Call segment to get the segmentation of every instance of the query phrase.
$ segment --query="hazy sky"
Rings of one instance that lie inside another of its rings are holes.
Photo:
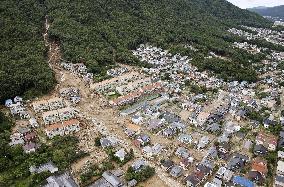
[[[284,0],[227,0],[230,2],[241,8],[249,8],[259,6],[264,6],[271,7],[275,6],[284,5]]]

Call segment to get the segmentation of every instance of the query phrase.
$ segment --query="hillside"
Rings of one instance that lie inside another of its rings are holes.
[[[255,8],[249,9],[249,10],[257,13],[263,16],[265,16],[278,17],[284,19],[284,5],[280,6],[273,7],[259,8]]]
[[[43,42],[42,33],[43,21],[45,13],[44,8],[38,1],[32,0],[19,1],[17,0],[6,0],[1,1],[0,16],[1,31],[0,36],[1,49],[0,56],[0,102],[8,98],[18,95],[34,96],[40,94],[45,93],[52,89],[55,81],[52,70],[48,66],[45,56],[46,49]]]
[[[138,44],[149,42],[165,48],[175,48],[180,44],[194,44],[201,49],[204,54],[213,51],[220,55],[231,56],[235,51],[231,49],[227,41],[229,36],[224,31],[229,27],[238,27],[239,24],[258,26],[270,26],[270,22],[259,16],[246,10],[242,10],[224,0],[207,0],[203,1],[195,0],[165,0],[159,1],[141,0],[97,1],[84,0],[80,2],[47,0],[46,5],[48,9],[48,13],[52,23],[49,35],[60,40],[64,58],[68,61],[73,62],[85,62],[98,79],[103,79],[107,68],[115,62],[134,64],[138,64],[128,49],[135,49]],[[232,63],[233,69],[240,69],[239,62]],[[230,77],[235,78],[234,72],[228,72]],[[249,72],[243,68],[246,74],[251,75],[255,73]],[[220,70],[226,71],[227,69],[221,68]],[[251,80],[255,78],[248,78]]]
[[[224,0],[163,0],[159,1],[141,0],[90,0],[76,1],[64,0],[60,1],[52,0],[41,1],[37,0],[27,0],[23,1],[13,0],[4,0],[1,7],[1,24],[5,26],[1,33],[1,45],[2,43],[0,70],[0,100],[23,94],[32,96],[46,92],[52,88],[54,84],[53,74],[48,66],[46,58],[46,48],[44,47],[42,35],[43,30],[44,16],[47,14],[52,24],[49,33],[51,39],[56,39],[60,41],[64,59],[70,62],[84,62],[91,72],[95,73],[97,79],[105,79],[107,69],[116,62],[141,65],[133,56],[129,50],[136,48],[138,44],[149,42],[168,49],[173,49],[177,52],[182,49],[179,44],[193,44],[200,49],[201,54],[206,55],[210,51],[226,56],[231,56],[235,54],[246,55],[229,47],[228,41],[232,41],[230,37],[225,31],[228,27],[236,27],[240,24],[263,27],[267,27],[272,24],[256,14],[238,8]],[[235,69],[239,69],[241,64],[247,63],[247,57],[243,62],[238,59],[230,64]],[[242,69],[246,75],[254,74],[250,68]],[[236,78],[235,72],[228,70],[227,77]],[[236,79],[248,79],[241,75]],[[225,67],[217,71],[227,71]],[[251,77],[249,80],[255,79]]]

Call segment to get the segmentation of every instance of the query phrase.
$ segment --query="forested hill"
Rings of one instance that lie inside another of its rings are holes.
[[[279,17],[280,18],[284,19],[284,5],[281,6],[271,7],[258,8],[254,8],[250,9],[249,10],[257,13],[263,16]]]
[[[254,13],[240,9],[225,0],[161,0],[157,1],[149,0],[90,0],[76,1],[64,0],[60,1],[54,0],[46,0],[45,2],[48,10],[48,14],[52,22],[49,34],[52,37],[60,39],[64,58],[71,62],[75,62],[82,61],[86,63],[92,72],[96,74],[99,79],[103,77],[108,66],[116,62],[137,64],[129,49],[134,49],[139,44],[148,42],[166,48],[173,48],[180,44],[188,44],[193,43],[205,51],[210,50],[222,55],[230,55],[233,53],[227,41],[229,36],[224,31],[229,27],[237,27],[240,25],[247,25],[263,27],[272,25],[269,21]],[[233,72],[229,72],[228,77],[236,77]],[[236,64],[233,64],[234,69],[239,69]],[[246,74],[254,74],[246,70]]]
[[[51,39],[59,39],[64,59],[70,62],[83,62],[88,65],[89,70],[95,73],[100,78],[104,78],[106,69],[115,62],[138,64],[137,60],[133,57],[129,50],[135,48],[139,44],[149,42],[162,47],[178,50],[180,44],[193,44],[200,48],[203,53],[210,50],[222,55],[231,55],[236,52],[229,47],[230,36],[224,31],[229,27],[235,27],[242,25],[265,27],[271,26],[270,22],[258,15],[245,10],[241,10],[225,0],[110,0],[82,0],[78,1],[64,0],[2,0],[1,5],[1,42],[0,75],[0,100],[21,94],[32,95],[47,92],[55,84],[52,72],[48,66],[41,34],[45,15],[48,15],[51,22],[51,27],[49,33]],[[233,72],[227,72],[228,77],[237,77]],[[235,69],[240,69],[238,63],[231,63]],[[252,74],[244,69],[245,74]],[[247,79],[241,76],[237,79]]]
[[[45,56],[46,48],[45,48],[42,36],[43,26],[43,22],[45,14],[45,8],[37,0],[2,0],[0,8],[0,28],[1,26],[0,39],[1,46],[0,55],[0,102],[8,98],[19,95],[35,96],[39,94],[45,93],[52,89],[55,81],[52,70],[48,66]]]

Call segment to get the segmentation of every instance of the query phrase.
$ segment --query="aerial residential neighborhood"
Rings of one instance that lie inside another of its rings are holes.
[[[44,27],[29,29],[31,33],[43,32],[44,53],[47,59],[46,65],[51,69],[51,73],[43,71],[36,76],[43,76],[35,85],[35,77],[30,77],[30,82],[18,81],[10,87],[14,94],[6,94],[0,107],[0,152],[0,186],[85,187],[230,187],[284,187],[284,34],[282,21],[271,22],[256,14],[243,10],[243,16],[249,20],[239,22],[228,12],[228,17],[233,17],[227,24],[219,23],[220,17],[209,18],[211,24],[214,19],[224,31],[207,35],[206,27],[197,27],[195,22],[186,22],[181,20],[191,18],[182,7],[191,5],[201,12],[205,5],[200,2],[189,3],[180,1],[175,4],[161,2],[161,8],[151,9],[158,2],[147,3],[118,1],[115,6],[130,7],[131,14],[125,14],[123,9],[112,14],[113,4],[95,2],[87,5],[82,2],[70,2],[71,15],[66,15],[67,10],[57,12],[66,2],[57,3],[50,1],[40,3],[38,13],[44,21]],[[126,44],[111,32],[117,25],[108,23],[121,16],[120,23],[127,22],[129,17],[136,17],[126,30],[136,29],[146,31],[137,38],[135,32],[126,34],[121,30],[115,31],[127,40],[132,37],[131,42]],[[161,22],[172,25],[178,22],[178,26],[187,28],[176,32],[172,28],[156,29],[155,32],[170,35],[165,41],[162,37],[153,38],[147,31]],[[86,26],[94,19],[99,19],[94,11],[75,14],[80,8],[89,10],[88,6],[97,8],[98,12],[103,12],[109,20],[96,25],[105,31],[97,31],[94,26]],[[155,16],[156,22],[144,25],[148,20],[147,16],[156,15],[154,11],[168,10],[167,3],[175,13],[166,18]],[[45,87],[44,80],[47,75],[55,78],[47,92],[39,92],[33,87]],[[193,24],[198,28],[196,33],[192,30],[192,38],[182,34]],[[74,37],[75,30],[83,33],[88,31],[84,38]],[[82,43],[89,42],[90,36],[96,43],[86,47]],[[21,8],[25,9],[39,6],[34,2]],[[207,23],[206,16],[213,15],[202,13],[201,22]],[[221,1],[230,7],[242,11],[226,1]],[[23,92],[15,88],[19,86],[30,90]],[[41,8],[50,13],[43,16]],[[68,28],[62,36],[61,27]],[[140,23],[139,29],[131,24]],[[178,21],[173,18],[177,15],[181,16]],[[143,9],[143,16],[136,6]],[[11,1],[14,7],[22,7]],[[271,27],[261,27],[269,23]],[[259,20],[259,24],[250,21]],[[36,61],[38,57],[30,58]],[[181,10],[176,14],[175,9]]]

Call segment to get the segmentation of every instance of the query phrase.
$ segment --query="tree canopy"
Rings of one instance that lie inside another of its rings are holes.
[[[47,92],[53,88],[55,81],[53,73],[47,64],[46,55],[42,34],[46,14],[52,24],[49,30],[50,39],[57,39],[60,43],[63,58],[69,62],[82,62],[86,64],[90,72],[94,73],[99,80],[106,77],[106,70],[113,66],[115,62],[138,65],[142,64],[132,54],[130,50],[136,48],[139,44],[148,42],[166,49],[180,49],[189,55],[190,51],[183,50],[178,46],[182,44],[193,44],[200,49],[200,53],[205,54],[211,51],[219,55],[230,56],[239,53],[229,45],[233,37],[225,31],[229,28],[244,25],[262,27],[270,27],[272,23],[258,15],[249,11],[240,9],[224,0],[162,0],[158,1],[144,0],[83,0],[79,1],[63,0],[59,1],[53,0],[3,0],[1,4],[0,22],[3,27],[1,31],[0,74],[0,101],[18,95],[33,96]],[[248,73],[239,64],[247,63],[249,56],[233,59],[231,63],[234,69],[242,68],[241,72]],[[230,72],[233,78],[247,79],[246,75],[241,77],[235,72]],[[221,71],[228,69],[219,67]],[[204,62],[200,62],[202,67]]]
[[[5,0],[1,1],[0,14],[0,22],[1,26],[0,39],[1,46],[0,55],[0,102],[13,96],[26,94],[26,95],[31,96],[47,92],[52,89],[55,82],[54,76],[52,71],[49,67],[45,58],[46,50],[44,44],[42,35],[45,10],[44,6],[39,1],[33,0]]]
[[[104,0],[91,0],[76,1],[64,0],[60,1],[52,0],[46,0],[47,12],[52,23],[49,34],[53,38],[61,40],[61,48],[65,59],[70,62],[84,62],[94,74],[104,76],[107,69],[116,62],[131,64],[140,64],[133,56],[130,50],[136,48],[139,44],[148,42],[166,49],[180,49],[175,52],[184,51],[185,55],[189,55],[190,52],[179,47],[180,44],[193,44],[200,48],[200,52],[204,54],[212,51],[219,55],[230,56],[234,55],[234,59],[230,64],[235,69],[241,68],[240,72],[231,71],[232,77],[238,79],[256,80],[246,75],[242,76],[236,75],[241,73],[256,75],[250,67],[248,71],[240,65],[246,63],[252,58],[243,51],[239,54],[239,50],[232,49],[230,45],[232,36],[225,32],[229,27],[239,27],[239,25],[261,26],[264,27],[272,26],[269,21],[254,13],[244,10],[238,8],[224,0],[207,0],[203,1],[197,0],[163,0],[159,1],[141,0],[120,0],[116,1]],[[230,68],[217,67],[221,70],[225,71]]]

